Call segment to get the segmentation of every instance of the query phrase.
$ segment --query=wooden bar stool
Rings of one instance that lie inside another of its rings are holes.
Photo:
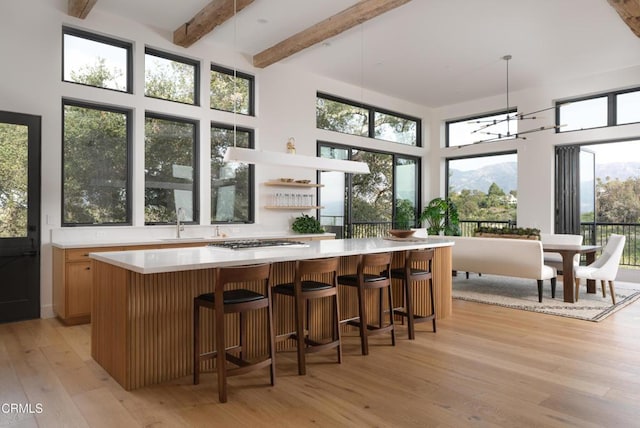
[[[411,250],[406,252],[405,257],[405,264],[403,268],[391,269],[391,277],[395,279],[401,279],[403,282],[403,290],[404,306],[393,309],[393,314],[401,316],[407,319],[408,329],[408,336],[410,340],[415,340],[415,323],[432,321],[433,328],[433,332],[436,333],[436,319],[434,297],[432,273],[432,264],[434,253],[434,249],[426,249],[422,250]],[[412,287],[414,282],[427,281],[430,300],[431,311],[431,315],[419,315],[415,314],[413,309],[414,303]]]
[[[298,370],[299,375],[306,375],[306,367],[305,354],[318,352],[337,347],[338,364],[342,362],[342,356],[339,323],[339,311],[337,289],[337,271],[339,263],[339,257],[329,258],[296,261],[294,278],[294,282],[276,285],[273,289],[274,293],[294,298],[295,312],[295,331],[278,336],[277,340],[296,339],[297,348]],[[310,324],[310,300],[331,297],[333,301],[332,322],[332,333],[331,338],[320,341],[312,340],[309,334]],[[306,331],[305,328],[305,306],[306,310]]]
[[[271,298],[271,264],[266,264],[257,265],[221,268],[216,269],[214,283],[215,289],[213,293],[202,294],[194,299],[194,348],[193,352],[194,362],[193,384],[199,384],[200,362],[215,358],[218,382],[219,402],[227,402],[227,377],[238,375],[269,366],[271,386],[275,383],[275,347]],[[246,355],[246,312],[260,309],[266,308],[266,334],[268,338],[268,355],[263,359],[256,361],[248,361]],[[215,351],[206,353],[200,354],[200,306],[215,310]],[[226,349],[225,332],[225,319],[224,314],[239,313],[239,344]],[[225,290],[226,285],[232,283],[248,283],[251,282],[262,282],[264,287],[264,294],[244,288],[229,290]],[[227,361],[238,367],[227,368]],[[238,356],[232,354],[228,351],[238,351]]]
[[[360,256],[356,274],[338,276],[338,284],[357,288],[358,308],[358,317],[342,320],[343,323],[359,327],[360,333],[362,355],[368,355],[369,351],[368,342],[368,336],[390,333],[392,346],[395,346],[394,316],[390,314],[389,324],[384,325],[384,289],[387,288],[389,313],[393,311],[393,303],[390,268],[392,257],[391,253],[383,253],[379,254],[368,254]],[[366,308],[365,290],[375,290],[379,290],[378,303],[378,325],[369,324]],[[378,273],[364,273],[369,271]]]

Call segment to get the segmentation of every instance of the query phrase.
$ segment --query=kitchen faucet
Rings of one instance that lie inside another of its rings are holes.
[[[181,207],[177,209],[176,214],[176,238],[180,238],[181,236],[181,231],[184,231],[184,225],[180,222],[184,221],[185,212],[183,208],[182,209]]]

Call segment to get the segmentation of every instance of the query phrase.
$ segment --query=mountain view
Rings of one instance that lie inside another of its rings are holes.
[[[596,164],[596,176],[604,180],[608,177],[613,180],[618,179],[622,181],[626,180],[632,177],[636,177],[640,176],[640,162],[612,162],[610,163]]]
[[[449,180],[450,192],[458,192],[463,189],[478,190],[487,193],[490,186],[494,182],[506,193],[517,189],[517,162],[505,162],[486,166],[472,170],[464,170],[451,169]]]
[[[517,162],[507,162],[503,163],[485,166],[474,170],[464,170],[450,169],[450,192],[458,192],[463,189],[478,190],[486,193],[493,181],[506,193],[517,189]],[[611,162],[611,163],[596,164],[596,176],[604,180],[608,177],[612,181],[617,179],[623,181],[629,178],[640,176],[640,162]]]

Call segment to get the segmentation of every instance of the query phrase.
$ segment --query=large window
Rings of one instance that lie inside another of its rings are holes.
[[[447,159],[447,196],[456,204],[461,222],[469,222],[472,229],[480,222],[515,222],[517,209],[517,153],[508,153],[453,159]],[[462,223],[463,235],[469,235],[472,231],[465,228]]]
[[[145,224],[163,224],[176,222],[178,209],[183,208],[185,223],[198,221],[197,190],[197,139],[198,131],[197,122],[188,120],[147,113],[145,127]]]
[[[421,123],[420,119],[347,100],[330,95],[317,93],[316,112],[317,128],[354,135],[379,139],[414,146],[421,146]]]
[[[370,174],[347,174],[330,171],[320,172],[320,182],[323,186],[320,191],[320,222],[327,230],[337,233],[339,237],[386,236],[389,229],[393,228],[398,214],[398,210],[402,210],[405,218],[409,219],[408,227],[415,227],[420,201],[420,162],[418,158],[398,154],[372,151],[326,143],[318,143],[319,157],[338,159],[348,159],[366,162],[370,169]]]
[[[559,112],[559,125],[561,125],[560,132],[593,128],[607,126],[608,122],[608,101],[607,97],[598,97],[561,105],[558,110]]]
[[[210,92],[210,104],[213,109],[254,116],[254,77],[248,74],[239,72],[212,64],[211,69]]]
[[[511,111],[470,117],[453,121],[446,122],[446,143],[447,147],[460,146],[483,142],[513,138],[518,131],[518,123],[515,110],[509,110]]]
[[[585,244],[605,245],[611,234],[621,234],[626,236],[626,243],[622,258],[621,265],[640,267],[640,160],[640,140],[626,141],[564,146],[556,146],[556,233],[582,233]]]
[[[622,124],[635,123],[640,122],[640,89],[632,92],[622,93],[616,95],[616,124],[620,125]]]
[[[247,223],[253,221],[253,165],[234,162],[224,162],[223,157],[227,147],[234,146],[245,148],[254,148],[254,135],[253,130],[242,128],[237,128],[234,136],[234,126],[219,124],[211,124],[211,222],[242,222]]]
[[[145,96],[157,98],[189,104],[199,105],[199,62],[181,57],[158,51],[150,48],[145,48]]]
[[[113,109],[68,101],[63,101],[63,144],[62,193],[63,197],[62,222],[64,226],[77,225],[108,224],[130,224],[130,111]]]
[[[69,82],[130,93],[132,92],[132,44],[67,27],[63,27],[63,80]]]
[[[636,88],[631,90],[617,91],[586,97],[560,101],[556,103],[556,123],[559,127],[556,132],[563,132],[634,123],[640,123],[640,90]]]

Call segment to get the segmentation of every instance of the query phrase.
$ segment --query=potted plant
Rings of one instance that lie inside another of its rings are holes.
[[[294,232],[311,234],[318,233],[324,233],[325,231],[322,227],[319,221],[314,217],[303,213],[301,216],[295,218],[293,222],[291,227]]]
[[[451,200],[438,197],[431,200],[424,208],[420,216],[420,222],[427,222],[427,230],[430,235],[460,235],[459,218],[457,208]]]

